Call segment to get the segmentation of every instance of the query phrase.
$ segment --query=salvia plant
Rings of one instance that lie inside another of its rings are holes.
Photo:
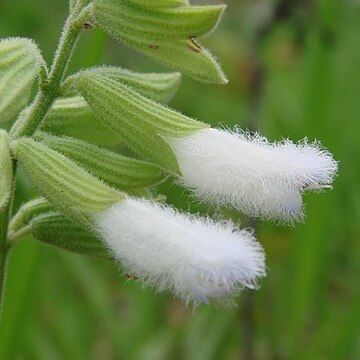
[[[10,131],[0,130],[0,244],[1,284],[4,291],[7,254],[13,245],[28,236],[69,251],[120,262],[125,272],[161,291],[167,291],[189,303],[208,303],[212,300],[229,300],[242,288],[257,288],[258,280],[266,275],[265,254],[252,229],[241,229],[231,221],[183,213],[172,207],[155,191],[158,184],[171,177],[188,189],[200,200],[213,206],[230,207],[249,216],[291,222],[303,218],[302,193],[306,191],[329,188],[337,171],[337,162],[319,143],[282,141],[271,143],[258,134],[251,134],[240,129],[230,130],[212,128],[206,122],[196,121],[164,105],[175,94],[182,75],[207,83],[226,84],[227,79],[215,57],[198,40],[216,29],[226,5],[193,6],[186,0],[71,0],[67,18],[51,65],[46,64],[37,45],[28,38],[9,38],[0,40],[0,121]],[[82,69],[74,74],[67,75],[67,67],[82,31],[92,30],[96,25],[116,40],[177,71],[164,73],[138,73],[115,66],[104,66]],[[38,191],[40,197],[25,204],[14,214],[11,208],[18,165],[22,167]],[[37,94],[30,100],[35,82],[37,86]],[[126,149],[126,156],[115,149]]]

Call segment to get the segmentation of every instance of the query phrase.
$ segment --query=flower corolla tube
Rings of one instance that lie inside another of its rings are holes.
[[[252,288],[256,287],[257,280],[265,275],[265,257],[261,245],[256,241],[251,230],[240,230],[230,222],[221,222],[217,223],[210,219],[188,214],[181,214],[171,207],[154,203],[148,200],[128,198],[99,213],[95,214],[94,218],[100,235],[127,272],[153,286],[160,291],[167,290],[188,302],[201,303],[207,303],[212,298],[227,298],[242,288]]]
[[[318,143],[311,144],[306,141],[296,144],[288,140],[276,143],[270,143],[265,138],[258,135],[250,135],[246,133],[206,128],[193,133],[189,136],[167,139],[177,159],[181,174],[181,181],[184,185],[193,190],[198,197],[221,205],[231,205],[235,208],[242,211],[250,216],[289,220],[301,218],[303,214],[302,193],[307,190],[320,190],[331,187],[332,182],[337,171],[337,163],[329,152],[320,147]]]

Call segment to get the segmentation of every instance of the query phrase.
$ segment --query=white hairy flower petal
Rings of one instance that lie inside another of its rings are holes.
[[[248,230],[240,230],[229,222],[217,223],[208,218],[202,218],[188,214],[181,214],[171,207],[157,204],[147,200],[129,198],[94,216],[98,230],[104,241],[124,267],[126,271],[160,290],[169,290],[186,301],[190,301],[207,303],[209,298],[227,297],[243,287],[254,288],[258,278],[265,276],[265,257],[261,246],[254,237],[252,232]]]
[[[198,197],[223,205],[229,204],[251,216],[284,219],[288,220],[302,216],[302,192],[306,190],[319,190],[329,187],[337,171],[337,163],[329,152],[321,148],[320,144],[316,143],[310,144],[305,141],[296,144],[288,140],[276,143],[270,143],[264,138],[258,135],[251,136],[245,133],[213,129],[208,128],[199,131],[187,137],[167,139],[177,158],[184,185],[192,189]]]

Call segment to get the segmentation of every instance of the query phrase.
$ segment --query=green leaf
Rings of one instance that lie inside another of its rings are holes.
[[[43,141],[47,146],[65,155],[73,160],[78,164],[87,169],[93,175],[103,180],[110,185],[125,191],[136,188],[142,188],[156,184],[164,180],[166,176],[162,170],[156,165],[126,157],[73,138],[65,137],[58,137],[45,135]]]
[[[111,131],[110,131],[99,122],[83,97],[79,96],[61,99],[56,100],[45,119],[41,130],[57,135],[63,135],[76,138],[99,145],[113,146],[119,143],[119,138]]]
[[[0,211],[8,204],[12,190],[13,169],[10,149],[8,136],[5,130],[0,129]]]
[[[19,163],[23,166],[29,177],[42,195],[56,208],[69,215],[76,218],[84,224],[89,225],[88,216],[95,212],[101,211],[124,199],[125,195],[117,191],[106,185],[86,171],[74,162],[58,152],[51,149],[29,138],[21,138],[14,143],[14,154]]]
[[[41,242],[61,248],[68,251],[104,259],[112,259],[110,252],[105,247],[103,243],[97,238],[95,234],[84,228],[76,224],[61,214],[56,212],[48,212],[37,216],[32,219],[30,224],[31,228],[31,233],[35,239]]]
[[[14,117],[28,102],[31,92],[31,87],[33,82],[38,75],[41,67],[45,64],[39,49],[32,40],[23,38],[9,38],[0,41],[0,122],[6,121]]]
[[[222,5],[204,6],[187,6],[163,8],[156,8],[144,5],[141,1],[136,3],[123,0],[94,0],[94,12],[97,24],[117,40],[142,52],[147,55],[196,79],[207,82],[225,84],[227,80],[220,66],[212,55],[197,42],[196,38],[207,34],[216,27],[226,6]]]
[[[86,69],[87,71],[102,75],[114,80],[123,82],[125,84],[130,86],[143,95],[155,100],[156,101],[166,103],[173,97],[180,83],[181,77],[181,73],[138,73],[118,67],[110,66],[102,66]],[[65,96],[76,94],[75,83],[77,74],[68,78],[63,85],[63,92]]]
[[[174,137],[185,136],[207,127],[207,125],[189,118],[175,111],[161,105],[141,95],[127,86],[103,76],[86,71],[80,73],[77,79],[77,86],[78,90],[86,100],[96,115],[103,123],[107,127],[119,135],[127,145],[130,148],[144,158],[161,166],[172,172],[177,173],[179,172],[177,161],[171,149],[164,138],[167,137]]]

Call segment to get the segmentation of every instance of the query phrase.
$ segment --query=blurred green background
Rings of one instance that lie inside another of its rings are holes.
[[[230,80],[227,86],[211,86],[185,79],[171,105],[186,114],[219,126],[239,126],[258,130],[272,140],[284,138],[319,140],[331,151],[339,162],[340,170],[332,191],[305,196],[307,216],[305,222],[291,227],[265,222],[258,222],[256,232],[267,253],[268,274],[259,291],[242,293],[237,300],[239,307],[229,309],[200,307],[194,311],[166,295],[158,294],[120,276],[120,269],[114,264],[64,252],[29,239],[19,244],[11,254],[3,322],[0,326],[0,359],[102,359],[148,360],[175,359],[203,360],[214,359],[340,359],[360,359],[360,245],[360,0],[235,0],[229,2],[221,27],[204,42],[220,60]],[[33,37],[40,46],[47,60],[51,59],[67,10],[67,2],[52,0],[0,0],[0,37],[15,36]],[[141,71],[164,70],[161,66],[115,43],[97,29],[84,34],[70,70],[102,63],[122,66]],[[162,187],[170,202],[185,210],[205,210],[182,190],[167,184]],[[35,194],[28,183],[22,181],[17,188],[18,205]]]

